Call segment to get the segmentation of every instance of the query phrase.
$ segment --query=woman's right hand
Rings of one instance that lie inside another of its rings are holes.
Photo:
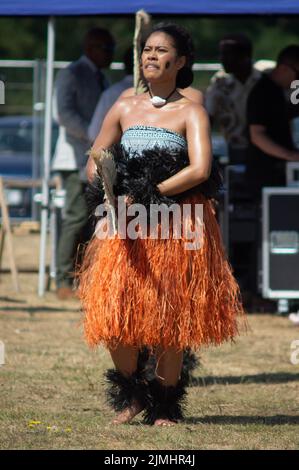
[[[108,236],[109,232],[108,219],[107,217],[102,217],[97,223],[95,229],[95,236],[100,239],[106,239]]]
[[[131,205],[134,202],[131,196],[126,195],[124,201],[127,207]]]

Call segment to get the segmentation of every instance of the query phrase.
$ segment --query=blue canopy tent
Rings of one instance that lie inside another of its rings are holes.
[[[55,37],[54,16],[93,15],[108,15],[133,14],[143,8],[150,14],[185,15],[290,15],[299,14],[299,0],[272,0],[271,2],[259,0],[205,0],[125,0],[115,0],[111,1],[101,0],[55,0],[48,2],[42,2],[38,0],[1,0],[0,7],[0,16],[49,16],[48,27],[46,91],[44,141],[44,165],[42,194],[41,233],[38,292],[41,297],[44,293],[45,287],[45,261],[48,213],[48,191],[50,168],[51,133],[52,111],[53,71]]]
[[[125,0],[127,1],[119,0],[108,1],[102,0],[88,0],[88,2],[81,0],[52,0],[49,2],[42,2],[39,0],[1,0],[0,9],[0,15],[19,16],[29,15],[28,16],[44,15],[49,16],[70,15],[123,14],[133,14],[140,9],[145,9],[148,13],[155,14],[178,14],[225,15],[264,14],[278,15],[299,14],[299,2],[296,0],[272,0],[271,2],[264,0],[183,0]]]

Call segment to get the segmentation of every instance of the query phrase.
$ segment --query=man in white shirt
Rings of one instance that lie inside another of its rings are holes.
[[[121,94],[125,90],[133,86],[133,49],[132,47],[127,50],[123,59],[125,66],[125,70],[126,74],[124,78],[111,86],[106,90],[102,94],[99,100],[95,110],[90,124],[88,130],[88,134],[91,141],[93,142],[96,138],[99,133],[101,127],[104,119],[107,113],[112,106]]]
[[[244,163],[246,160],[246,153],[249,145],[247,133],[246,111],[248,95],[253,87],[261,77],[261,72],[252,66],[252,43],[244,34],[232,34],[224,37],[220,42],[220,56],[223,66],[223,70],[218,71],[211,79],[211,83],[207,90],[205,98],[205,105],[212,122],[218,125],[227,142],[229,151],[230,163]]]

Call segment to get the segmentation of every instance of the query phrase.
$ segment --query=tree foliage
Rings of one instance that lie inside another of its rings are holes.
[[[186,27],[194,38],[197,62],[218,62],[218,43],[222,36],[230,32],[242,32],[246,34],[252,39],[254,46],[254,59],[275,59],[282,48],[291,43],[298,43],[299,19],[295,17],[204,17],[182,16],[157,16],[153,18],[154,22],[165,21],[174,21]],[[115,37],[117,45],[114,61],[122,61],[124,52],[132,43],[134,31],[134,15],[108,16],[62,17],[55,20],[56,26],[55,59],[69,61],[77,59],[82,54],[82,39],[89,28],[96,26],[104,27],[110,30]],[[0,18],[0,59],[46,59],[47,19],[43,17],[21,18]],[[5,82],[6,104],[1,106],[0,114],[31,114],[33,101],[43,101],[43,78],[33,81],[32,69],[26,68],[6,68],[0,69],[0,79]],[[211,72],[196,72],[194,86],[204,91],[210,80]],[[121,73],[117,71],[108,71],[108,75],[113,83],[121,77]],[[34,97],[36,89],[40,89],[41,93],[38,98]]]
[[[298,43],[299,18],[295,17],[266,17],[262,16],[252,17],[201,17],[177,16],[167,17],[155,16],[154,21],[168,20],[175,21],[187,27],[192,34],[196,45],[196,61],[218,61],[218,42],[221,37],[229,32],[242,32],[246,34],[253,40],[255,59],[263,58],[275,59],[280,49],[291,43]],[[134,16],[91,16],[89,17],[64,17],[56,19],[56,60],[72,60],[77,58],[81,52],[82,37],[90,27],[95,26],[107,27],[114,35],[117,41],[115,60],[121,60],[125,49],[131,44],[134,30]],[[46,52],[46,45],[47,23],[46,18],[0,18],[0,59],[22,59],[45,58]]]

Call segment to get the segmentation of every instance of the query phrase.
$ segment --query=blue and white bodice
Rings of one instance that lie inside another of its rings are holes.
[[[135,125],[126,129],[123,133],[120,143],[129,154],[136,155],[141,154],[143,150],[148,150],[155,147],[159,147],[166,150],[176,150],[187,149],[187,141],[183,136],[176,132],[167,128],[141,125]]]

